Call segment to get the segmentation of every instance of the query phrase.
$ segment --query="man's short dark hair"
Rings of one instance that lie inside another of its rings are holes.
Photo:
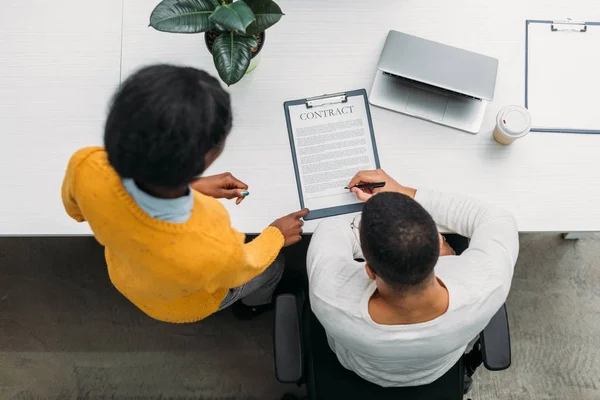
[[[432,274],[440,252],[439,236],[436,225],[429,213],[419,204],[411,198],[402,194],[389,192],[383,192],[372,197],[365,203],[360,224],[360,236],[363,253],[366,261],[373,271],[386,283],[396,290],[401,291],[418,287]]]
[[[105,127],[104,140],[109,162],[122,178],[131,178],[146,185],[169,188],[173,188],[189,183],[205,170],[205,154],[223,143],[231,128],[232,120],[229,94],[221,88],[217,80],[205,72],[189,67],[180,67],[168,65],[155,65],[138,70],[124,82],[113,99]]]

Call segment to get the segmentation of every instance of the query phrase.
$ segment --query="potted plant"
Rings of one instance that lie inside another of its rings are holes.
[[[283,14],[279,6],[271,0],[162,0],[151,13],[150,20],[150,26],[159,31],[175,33],[205,33],[205,42],[208,49],[212,54],[215,66],[221,79],[229,86],[239,81],[244,75],[255,67],[259,60],[258,56],[264,44],[265,38],[265,30],[279,21]]]

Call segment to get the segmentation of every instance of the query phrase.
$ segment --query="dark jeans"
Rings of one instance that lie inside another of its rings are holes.
[[[238,287],[230,289],[226,295],[219,308],[221,310],[230,306],[240,299],[245,305],[252,306],[257,306],[267,304],[272,301],[272,296],[283,274],[285,263],[283,256],[279,255],[277,259],[261,274],[244,284]]]

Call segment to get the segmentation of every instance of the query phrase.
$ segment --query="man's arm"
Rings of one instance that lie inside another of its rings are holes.
[[[348,185],[361,201],[367,201],[372,195],[386,191],[398,192],[413,198],[421,204],[432,216],[435,222],[471,239],[470,247],[460,256],[466,260],[482,268],[486,266],[491,271],[499,271],[506,274],[504,281],[509,284],[518,255],[519,248],[517,224],[513,216],[502,209],[465,196],[440,193],[423,189],[416,190],[401,185],[382,170],[378,169],[371,171],[360,171],[352,179]],[[355,187],[358,183],[381,182],[386,182],[384,187],[376,189],[371,192],[366,192]]]
[[[480,265],[486,265],[490,268],[499,269],[512,276],[519,250],[518,229],[514,217],[503,209],[466,196],[442,193],[423,189],[419,189],[416,193],[415,199],[431,214],[435,222],[463,236],[471,238],[470,246],[461,257],[473,259]]]
[[[343,218],[335,218],[333,219],[323,220],[314,231],[307,254],[307,272],[310,280],[314,270],[320,266],[326,267],[332,263],[337,263],[351,261],[358,258],[363,258],[362,252],[358,238],[358,229],[352,227],[350,221]]]

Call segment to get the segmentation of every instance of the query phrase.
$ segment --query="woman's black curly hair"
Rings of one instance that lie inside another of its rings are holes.
[[[222,145],[231,128],[232,118],[229,94],[221,88],[217,80],[205,72],[189,67],[180,67],[169,65],[154,65],[139,70],[125,81],[114,97],[105,126],[104,140],[109,162],[122,178],[131,178],[140,183],[151,186],[173,188],[189,183],[205,170],[205,154]]]

